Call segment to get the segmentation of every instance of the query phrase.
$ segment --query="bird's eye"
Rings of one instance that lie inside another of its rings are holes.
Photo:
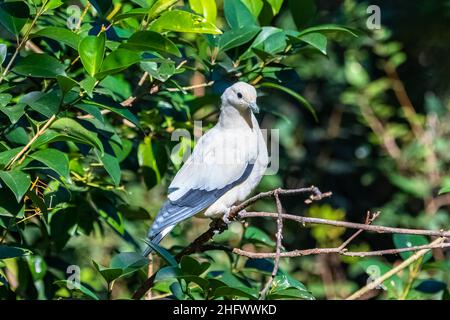
[[[242,97],[243,97],[241,93],[239,92],[238,91],[237,96],[240,100]]]

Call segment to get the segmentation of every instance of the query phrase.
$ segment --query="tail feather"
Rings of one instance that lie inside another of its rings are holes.
[[[155,235],[151,237],[147,238],[147,241],[155,244],[159,244],[164,237],[176,226],[174,225],[172,225],[165,228]],[[148,256],[153,250],[148,244],[147,246],[143,252],[143,256]]]

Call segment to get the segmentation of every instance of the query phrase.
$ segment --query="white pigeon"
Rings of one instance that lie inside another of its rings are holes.
[[[178,172],[171,183],[168,190],[168,199],[159,211],[156,218],[147,235],[149,241],[157,244],[180,222],[200,213],[203,217],[218,218],[222,217],[227,223],[227,216],[233,206],[246,198],[259,183],[268,165],[268,155],[267,148],[264,138],[254,114],[260,112],[256,102],[257,94],[254,87],[244,82],[238,82],[225,90],[221,98],[220,116],[217,124],[203,135],[198,141],[191,155]],[[147,255],[153,250],[149,247],[143,252]]]

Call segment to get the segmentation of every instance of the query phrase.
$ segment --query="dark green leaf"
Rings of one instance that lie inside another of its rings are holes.
[[[146,244],[152,248],[160,257],[164,259],[165,262],[171,266],[176,267],[178,264],[174,257],[165,249],[157,244],[154,243],[150,241],[146,241]]]
[[[6,259],[18,257],[31,254],[30,250],[18,247],[11,246],[5,245],[0,245],[0,260],[2,259]]]
[[[325,25],[321,25],[307,28],[301,31],[298,35],[298,37],[311,33],[316,33],[316,32],[325,34],[334,33],[343,33],[351,35],[355,37],[357,37],[357,35],[355,31],[349,28],[343,26],[332,24],[327,24]]]
[[[405,248],[415,246],[427,245],[429,242],[425,236],[420,235],[398,234],[394,234],[393,237],[393,241],[395,245],[396,248]],[[412,251],[410,252],[402,252],[401,251],[400,256],[405,260],[412,256],[415,253]],[[425,262],[429,260],[432,256],[431,250],[423,256],[423,262]]]
[[[15,1],[7,2],[3,1],[0,4],[0,24],[4,26],[7,30],[17,36],[19,35],[21,30],[29,18],[30,12],[28,5],[23,1]]]
[[[257,25],[256,18],[252,14],[245,4],[244,4],[239,0],[224,0],[224,11],[225,17],[231,29],[239,29],[244,27],[248,27],[253,25]]]
[[[240,46],[248,42],[253,39],[260,30],[259,26],[253,25],[255,26],[250,26],[238,29],[234,29],[224,32],[224,34],[220,36],[219,41],[219,48],[224,51]]]
[[[317,10],[314,0],[300,0],[302,1],[294,0],[289,0],[289,7],[293,17],[295,23],[299,29],[305,27],[312,19],[315,15]]]
[[[99,152],[96,152],[100,162],[102,163],[105,169],[108,173],[116,186],[119,186],[121,177],[121,170],[118,159],[115,156],[105,152],[102,156]]]
[[[68,118],[59,118],[49,127],[60,132],[61,134],[73,137],[86,144],[93,146],[99,150],[103,153],[104,151],[103,146],[98,137],[96,133],[88,130],[75,120]]]
[[[55,58],[46,54],[37,54],[33,53],[19,60],[15,67],[14,66],[13,71],[21,75],[34,77],[53,78],[59,75],[65,75],[65,66],[61,63]]]
[[[127,49],[143,51],[156,51],[162,53],[168,53],[176,56],[181,58],[181,54],[175,44],[166,37],[156,32],[150,31],[140,31],[135,33],[130,37],[126,43],[120,46]]]
[[[68,156],[64,153],[58,150],[49,148],[48,149],[39,150],[28,156],[43,163],[51,169],[70,182],[69,165],[69,161]]]
[[[27,191],[31,185],[31,181],[29,175],[19,170],[15,169],[10,171],[0,171],[0,178],[9,188],[14,194],[16,198],[17,202],[20,202],[23,196]]]
[[[46,27],[31,35],[30,34],[30,38],[39,37],[44,37],[49,38],[56,41],[61,42],[71,47],[77,51],[80,39],[79,35],[65,28],[55,27]]]

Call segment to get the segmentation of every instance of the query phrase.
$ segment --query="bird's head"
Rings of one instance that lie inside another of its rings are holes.
[[[225,90],[221,98],[223,104],[231,106],[241,111],[250,109],[254,113],[258,113],[259,109],[256,103],[257,96],[256,89],[251,85],[244,82],[237,82]]]

